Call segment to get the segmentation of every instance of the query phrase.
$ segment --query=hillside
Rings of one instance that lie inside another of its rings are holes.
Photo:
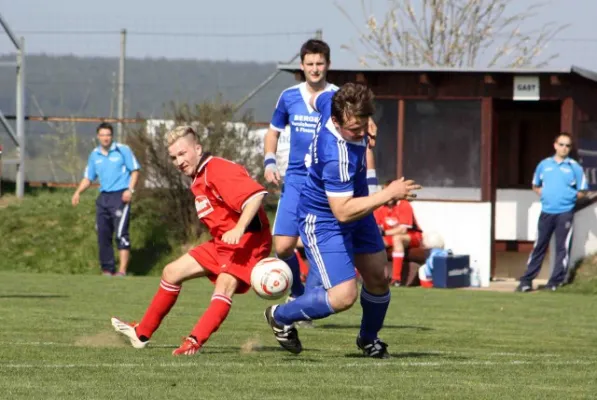
[[[271,63],[152,59],[127,59],[125,74],[125,99],[127,116],[161,116],[164,104],[173,101],[199,102],[221,94],[224,100],[236,102],[246,95],[275,70],[275,64]],[[29,55],[27,59],[27,114],[40,115],[35,100],[46,115],[108,116],[116,113],[116,86],[118,71],[118,58],[85,58],[69,56]],[[289,74],[281,74],[251,101],[247,104],[247,108],[254,109],[255,120],[268,120],[280,91],[294,82],[294,78]],[[6,114],[14,114],[15,73],[11,68],[1,68],[0,73],[0,109]],[[0,61],[15,60],[13,55],[0,56]]]
[[[235,103],[248,94],[276,69],[274,63],[263,63],[187,60],[145,59],[128,59],[126,66],[125,108],[127,117],[162,118],[171,101],[197,103],[221,96],[224,101]],[[116,117],[118,62],[117,58],[84,58],[71,56],[28,55],[26,60],[27,74],[26,113],[33,116],[46,115],[57,116]],[[27,139],[27,156],[26,179],[32,181],[76,182],[80,179],[84,161],[93,145],[95,122],[53,126],[39,122],[28,122],[26,127]],[[282,72],[240,111],[251,111],[255,121],[268,121],[281,90],[295,83],[293,75]],[[0,68],[0,110],[6,115],[15,115],[15,74],[12,68]],[[80,161],[68,163],[77,166],[66,172],[59,154],[65,154],[63,147],[73,142],[64,136],[75,133]],[[4,148],[3,160],[16,158],[15,146],[0,126],[0,143]],[[3,179],[14,179],[16,168],[12,165],[5,165],[2,172]],[[14,60],[14,56],[0,56],[0,61]],[[62,135],[59,144],[55,139]]]

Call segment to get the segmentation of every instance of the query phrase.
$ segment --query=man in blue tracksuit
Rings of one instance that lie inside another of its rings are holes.
[[[572,239],[574,209],[577,199],[581,198],[588,189],[588,184],[582,168],[577,162],[569,157],[572,142],[571,137],[568,133],[561,133],[555,139],[554,143],[555,155],[541,161],[536,168],[532,183],[534,191],[540,196],[542,209],[538,223],[537,239],[532,252],[528,260],[526,273],[520,278],[520,283],[516,290],[520,292],[527,292],[532,290],[532,280],[539,274],[551,237],[555,232],[556,253],[554,269],[545,289],[554,291],[564,283],[568,269],[570,244]]]
[[[101,123],[97,129],[97,138],[100,145],[91,152],[83,178],[72,198],[73,207],[79,204],[80,195],[88,188],[95,179],[99,179],[100,187],[100,194],[96,201],[96,220],[98,239],[100,264],[104,275],[125,276],[130,256],[130,243],[128,230],[130,217],[130,205],[135,186],[138,180],[140,166],[133,153],[128,146],[113,141],[113,127],[107,123]],[[120,261],[119,271],[116,273],[113,247],[113,237],[115,233]]]

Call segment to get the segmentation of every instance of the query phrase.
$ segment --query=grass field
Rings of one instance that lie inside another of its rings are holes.
[[[317,323],[317,328],[300,330],[305,351],[298,357],[279,349],[261,314],[268,303],[252,293],[236,297],[229,318],[198,356],[175,358],[170,353],[189,332],[208,302],[212,288],[209,282],[199,280],[186,283],[179,301],[152,340],[152,348],[134,350],[112,331],[109,318],[114,315],[127,319],[140,319],[158,284],[157,277],[106,278],[99,276],[2,273],[0,279],[0,398],[11,399],[295,399],[372,399],[417,398],[500,399],[509,398],[564,399],[594,398],[597,393],[596,297],[568,293],[541,293],[523,294],[395,288],[382,337],[390,344],[391,360],[375,360],[362,358],[354,344],[360,320],[360,306]]]

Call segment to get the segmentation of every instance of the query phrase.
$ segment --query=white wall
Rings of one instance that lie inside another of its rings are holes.
[[[490,203],[468,203],[460,202],[456,203],[425,201],[415,201],[412,203],[418,222],[423,230],[437,231],[444,237],[446,248],[452,249],[457,254],[468,254],[472,265],[476,264],[479,269],[482,286],[489,286],[490,272],[491,246],[490,239],[491,215]]]
[[[537,236],[537,224],[541,208],[538,196],[531,190],[498,189],[496,196],[495,240],[504,240],[535,241]]]
[[[536,240],[537,223],[541,208],[538,196],[531,189],[525,190],[498,189],[496,195],[495,240],[505,240],[532,241]],[[455,188],[427,187],[418,192],[418,198],[426,200],[481,200],[481,193],[480,189],[470,188]]]
[[[593,204],[576,213],[574,218],[572,244],[570,258],[570,267],[574,266],[574,264],[582,258],[593,253],[597,252],[597,204]]]

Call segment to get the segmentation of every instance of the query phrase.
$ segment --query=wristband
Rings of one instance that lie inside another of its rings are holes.
[[[266,168],[270,167],[276,168],[276,157],[274,153],[269,152],[265,154],[264,161],[264,167]]]

